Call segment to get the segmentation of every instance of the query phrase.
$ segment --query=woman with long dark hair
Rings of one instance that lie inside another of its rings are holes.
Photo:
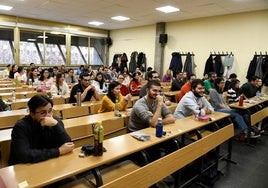
[[[64,80],[64,74],[62,73],[58,73],[56,76],[56,80],[55,84],[53,84],[50,91],[53,97],[60,97],[65,95],[65,96],[70,94],[69,86],[68,85]]]
[[[48,69],[43,69],[41,72],[39,80],[40,81],[36,89],[39,92],[43,92],[50,91],[51,87],[53,83],[53,77],[50,77],[50,73]]]
[[[37,86],[39,82],[38,70],[37,67],[32,67],[30,71],[29,76],[27,79],[27,83],[29,86],[29,81],[31,78],[32,84],[33,86]]]
[[[128,103],[131,101],[131,94],[127,94],[124,98],[120,92],[121,83],[120,85],[120,83],[116,81],[112,81],[109,85],[108,89],[108,93],[103,97],[101,106],[98,112],[100,113],[105,112],[113,111],[115,107],[116,101],[118,102],[119,110],[121,111],[125,111],[127,108]]]
[[[139,81],[140,75],[139,71],[138,73],[134,72],[136,73],[133,73],[132,77],[132,81],[131,79],[129,86],[130,90],[130,93],[134,96],[138,96],[140,92],[140,88],[142,87],[142,83]]]
[[[216,78],[214,82],[214,86],[215,88],[210,90],[209,97],[210,95],[210,102],[215,111],[223,112],[225,113],[229,113],[231,118],[237,123],[241,130],[241,132],[240,139],[241,137],[241,136],[246,137],[247,135],[248,130],[247,127],[250,126],[249,119],[248,115],[242,111],[236,109],[232,109],[228,106],[223,97],[223,91],[225,82],[224,81],[222,78]],[[260,136],[261,135],[256,135],[255,132],[251,132],[250,134],[251,138],[255,138]]]
[[[102,94],[107,92],[107,89],[104,78],[103,77],[103,73],[99,72],[98,72],[95,78],[92,82],[92,85],[94,85],[99,94]]]

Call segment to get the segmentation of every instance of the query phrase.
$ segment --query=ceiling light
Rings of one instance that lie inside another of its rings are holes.
[[[38,38],[49,38],[46,36],[40,35],[38,36],[36,37]]]
[[[118,21],[125,21],[130,19],[130,18],[122,16],[117,16],[110,18]]]
[[[175,7],[169,6],[165,6],[163,7],[156,8],[156,10],[166,13],[170,13],[179,11],[181,10]]]
[[[0,5],[0,10],[8,10],[8,11],[12,9],[14,7],[4,5]]]
[[[30,38],[26,40],[32,42],[36,41],[36,39],[32,39]]]
[[[90,21],[92,22],[88,22],[88,24],[98,26],[104,24],[104,23],[96,21]]]

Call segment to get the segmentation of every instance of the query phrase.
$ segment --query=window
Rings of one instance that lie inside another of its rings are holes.
[[[20,34],[20,63],[23,64],[29,65],[31,63],[40,64],[43,62],[43,58],[42,55],[44,52],[43,53],[43,48],[40,49],[40,46],[43,46],[43,39],[39,37],[43,35],[42,32],[35,32],[25,31],[21,31]]]
[[[0,64],[14,64],[14,53],[13,55],[14,49],[14,38],[13,29],[10,29],[0,28]]]
[[[88,39],[89,38],[85,37],[72,36],[71,39],[71,64],[74,65],[81,65],[88,64]]]

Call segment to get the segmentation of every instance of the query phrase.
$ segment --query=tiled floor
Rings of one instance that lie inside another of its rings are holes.
[[[226,165],[221,162],[220,166],[221,170],[225,174],[215,183],[214,188],[268,188],[268,136],[262,135],[254,145],[254,147],[247,145],[247,144],[236,141],[233,142],[233,154],[232,159],[238,163],[236,165],[232,164],[228,164]]]

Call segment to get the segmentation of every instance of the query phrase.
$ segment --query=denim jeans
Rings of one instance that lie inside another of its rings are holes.
[[[238,111],[240,110],[230,109],[219,109],[216,111],[227,113],[229,113],[232,119],[234,119],[234,120],[238,125],[242,131],[246,131],[247,130],[247,126],[249,126],[249,121],[248,117],[249,118],[247,114],[241,115],[243,114]]]

